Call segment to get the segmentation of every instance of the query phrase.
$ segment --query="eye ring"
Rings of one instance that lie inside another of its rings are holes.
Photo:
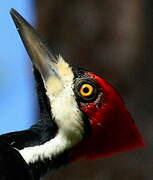
[[[80,93],[81,95],[86,97],[91,96],[94,90],[93,86],[89,84],[85,83],[86,84],[82,84],[82,86],[80,88]]]
[[[74,86],[74,90],[76,97],[78,100],[78,101],[87,103],[91,102],[95,102],[93,101],[97,98],[98,90],[97,84],[94,79],[90,78],[77,78],[76,80],[75,78]]]

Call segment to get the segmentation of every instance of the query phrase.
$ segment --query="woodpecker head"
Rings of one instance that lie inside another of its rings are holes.
[[[37,33],[15,10],[11,10],[11,14],[16,25],[19,33],[27,50],[32,62],[40,74],[45,88],[46,94],[49,100],[51,114],[58,128],[58,131],[53,140],[54,146],[52,146],[52,152],[48,149],[46,149],[46,154],[59,154],[66,150],[70,150],[70,157],[72,161],[79,158],[95,159],[112,155],[116,153],[135,149],[144,146],[144,142],[131,116],[127,110],[123,101],[114,88],[100,76],[69,64],[59,55],[59,56],[54,55],[46,44]]]

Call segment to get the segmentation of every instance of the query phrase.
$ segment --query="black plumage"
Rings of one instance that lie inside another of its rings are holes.
[[[58,130],[58,128],[55,122],[52,118],[52,116],[49,103],[41,76],[39,72],[34,68],[34,73],[36,85],[36,90],[38,98],[39,110],[38,116],[39,118],[38,122],[29,129],[24,131],[14,132],[6,134],[0,136],[0,179],[9,180],[13,177],[17,180],[22,178],[20,177],[25,177],[26,180],[37,180],[46,173],[63,165],[68,163],[69,162],[68,151],[63,153],[57,157],[53,157],[52,160],[46,159],[43,161],[38,161],[32,164],[32,163],[28,165],[27,164],[24,160],[20,154],[15,148],[19,149],[19,150],[24,148],[26,147],[40,145],[55,137],[56,134]],[[21,170],[19,172],[18,170],[18,166],[20,166]],[[11,174],[9,173],[7,172],[11,172]]]

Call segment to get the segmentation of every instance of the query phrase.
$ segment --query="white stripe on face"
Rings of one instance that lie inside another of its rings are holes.
[[[84,126],[82,116],[83,116],[77,104],[73,90],[73,80],[74,76],[71,67],[65,62],[61,56],[60,55],[58,61],[55,65],[55,66],[59,74],[60,79],[56,77],[52,76],[45,83],[46,90],[47,92],[47,96],[49,97],[51,108],[52,114],[59,128],[57,135],[54,138],[47,142],[39,146],[29,147],[27,147],[21,150],[20,151],[21,154],[28,164],[29,163],[33,163],[39,160],[43,160],[47,158],[51,159],[54,156],[56,156],[68,149],[72,147],[81,141],[83,137],[84,133]]]

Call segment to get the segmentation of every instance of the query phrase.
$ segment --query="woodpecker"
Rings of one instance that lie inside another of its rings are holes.
[[[14,179],[39,180],[43,175],[52,170],[82,158],[92,160],[111,156],[117,153],[136,149],[136,148],[144,146],[144,140],[137,128],[134,121],[126,108],[123,100],[113,87],[101,77],[93,73],[75,66],[67,63],[60,55],[55,55],[45,42],[31,25],[17,12],[12,8],[10,12],[12,17],[26,49],[30,57],[34,67],[34,73],[39,105],[39,117],[38,122],[27,130],[0,135],[0,179]]]

